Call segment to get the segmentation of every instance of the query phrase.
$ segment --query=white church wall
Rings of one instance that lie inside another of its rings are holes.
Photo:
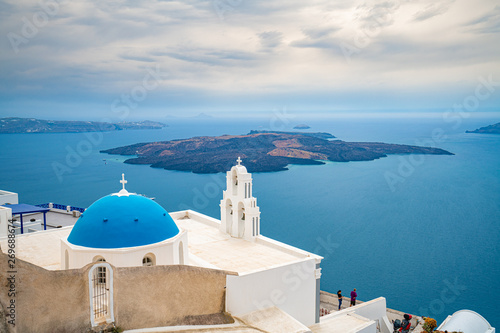
[[[188,233],[186,232],[182,232],[181,236],[177,238],[172,247],[173,253],[174,264],[188,265],[189,264],[188,241]]]
[[[106,261],[117,267],[126,267],[143,266],[142,259],[148,254],[154,254],[155,265],[166,265],[179,264],[179,244],[182,243],[184,252],[185,262],[187,257],[187,232],[182,230],[177,236],[159,243],[136,247],[116,249],[107,249],[87,248],[71,244],[65,239],[61,239],[61,269],[67,269],[80,268],[88,264],[96,261],[96,258],[102,258]],[[66,262],[69,262],[69,267],[66,267]],[[68,255],[65,254],[68,250]],[[66,260],[66,255],[69,258]]]
[[[9,220],[13,219],[12,218],[12,210],[9,208],[0,206],[0,238],[3,238],[8,236],[8,226]]]
[[[227,311],[235,315],[243,315],[257,310],[261,310],[272,306],[276,306],[307,326],[314,324],[316,316],[316,279],[315,270],[316,266],[315,259],[311,258],[298,262],[282,266],[238,276],[227,276],[227,284],[226,303]]]

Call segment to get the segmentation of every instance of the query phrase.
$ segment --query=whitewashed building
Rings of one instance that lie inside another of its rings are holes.
[[[220,220],[189,210],[169,213],[152,199],[128,191],[125,187],[126,181],[122,174],[122,190],[97,200],[84,211],[73,212],[71,206],[61,206],[59,210],[50,205],[50,209],[75,219],[75,225],[15,236],[18,258],[41,269],[38,274],[45,275],[51,272],[68,272],[52,276],[79,291],[83,306],[80,301],[74,315],[82,318],[78,324],[91,327],[106,323],[123,323],[131,327],[167,321],[162,321],[169,313],[169,304],[184,304],[183,296],[201,292],[200,303],[211,303],[210,297],[222,297],[220,313],[228,313],[236,319],[235,323],[226,325],[193,325],[190,329],[210,329],[228,332],[333,332],[392,333],[392,326],[386,315],[386,301],[383,297],[324,316],[320,318],[320,289],[322,257],[264,236],[260,233],[261,213],[253,193],[252,177],[238,157],[237,163],[227,173],[227,188],[220,203]],[[8,246],[7,225],[13,218],[8,206],[0,206],[0,244],[4,252]],[[210,289],[199,289],[203,281],[193,282],[197,275],[210,278],[217,274],[226,278],[217,295]],[[150,309],[136,309],[129,313],[123,299],[151,298],[151,304],[157,304]],[[175,276],[189,278],[180,293],[167,286],[171,283],[180,282],[167,280],[175,266],[183,268]],[[147,279],[166,297],[159,297],[145,286],[140,286],[141,294],[133,283],[141,283]],[[202,308],[196,308],[196,300],[191,301],[187,318],[206,315]],[[46,320],[46,326],[61,322],[48,316],[39,317],[38,322]],[[168,331],[175,331],[175,321],[168,321]],[[77,274],[82,274],[80,282],[69,283],[66,279],[79,280]],[[132,319],[135,312],[143,314]],[[70,301],[64,295],[63,302]]]

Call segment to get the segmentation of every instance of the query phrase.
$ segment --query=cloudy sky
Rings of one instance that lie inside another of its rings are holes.
[[[140,1],[126,0],[1,0],[0,5],[0,28],[2,36],[0,44],[0,116],[36,116],[40,118],[68,119],[99,118],[116,115],[126,109],[132,110],[134,118],[192,115],[202,112],[217,115],[242,115],[285,107],[296,112],[432,112],[449,108],[467,101],[476,112],[500,112],[500,70],[500,5],[498,0],[410,0],[369,1],[347,0],[275,0],[265,1],[231,0]],[[487,87],[477,88],[482,81],[493,82]],[[481,99],[474,97],[477,89],[481,91]]]

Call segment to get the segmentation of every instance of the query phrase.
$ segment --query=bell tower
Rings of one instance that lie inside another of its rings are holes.
[[[221,209],[221,225],[220,230],[234,237],[241,238],[248,240],[252,240],[260,234],[260,210],[256,203],[256,199],[252,195],[252,179],[251,175],[243,165],[241,165],[242,160],[238,156],[237,165],[233,166],[227,173],[227,188],[223,193],[223,198],[220,205]]]

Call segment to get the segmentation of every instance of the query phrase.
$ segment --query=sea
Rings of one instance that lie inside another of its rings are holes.
[[[469,130],[498,122],[499,118],[477,117],[448,119],[440,117],[414,118],[386,117],[342,117],[303,119],[274,113],[267,117],[247,119],[170,119],[163,130],[135,130],[108,132],[47,134],[0,134],[0,189],[19,193],[19,202],[33,204],[52,202],[86,208],[101,197],[119,190],[122,172],[128,180],[127,189],[153,198],[168,211],[192,209],[216,218],[221,218],[219,205],[225,185],[225,174],[197,174],[152,168],[146,165],[132,165],[123,163],[128,157],[103,154],[100,150],[136,143],[228,134],[245,134],[252,130],[292,130],[295,125],[304,123],[312,127],[306,131],[331,133],[341,140],[393,143],[439,147],[456,154],[451,156],[429,155],[393,155],[373,161],[340,163],[332,162],[315,166],[290,165],[288,171],[253,174],[253,192],[261,211],[261,234],[323,256],[321,289],[333,293],[339,290],[346,296],[355,287],[361,301],[384,296],[388,307],[417,315],[431,316],[441,323],[448,315],[462,309],[473,310],[485,317],[493,326],[500,327],[500,251],[500,135],[464,133]]]

